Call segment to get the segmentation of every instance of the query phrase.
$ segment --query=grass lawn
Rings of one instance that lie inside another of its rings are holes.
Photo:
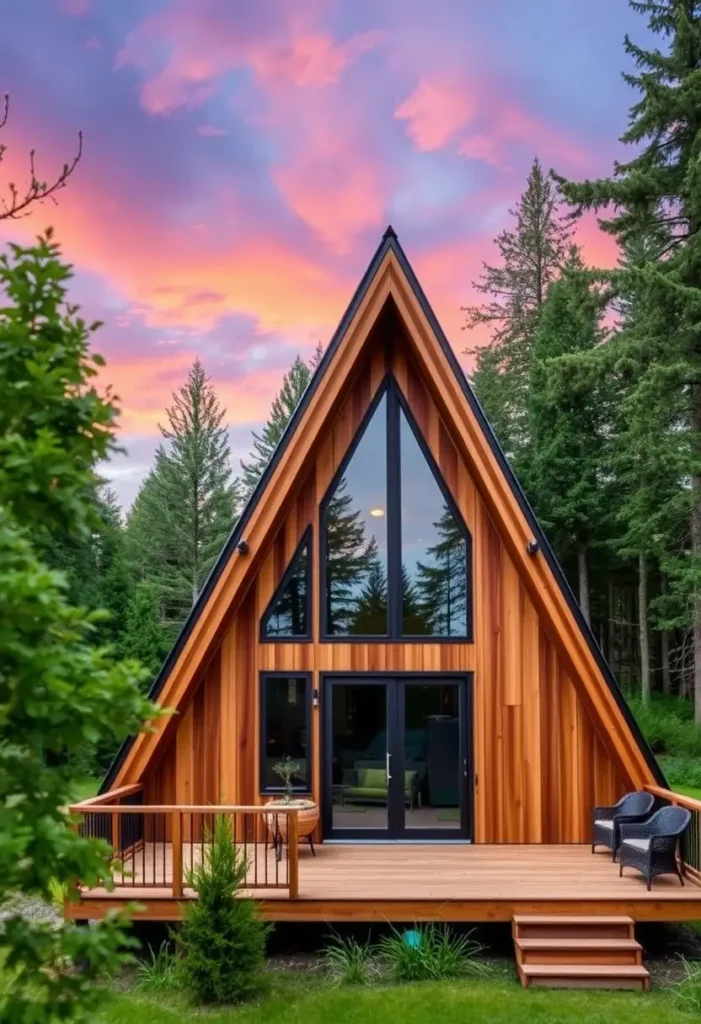
[[[696,799],[701,800],[701,789],[693,787],[681,785],[675,785],[670,788],[682,794]]]
[[[465,1024],[469,1022],[487,1022],[497,1024],[586,1022],[592,1024],[674,1024],[699,1018],[682,1013],[666,993],[646,994],[586,991],[524,990],[513,978],[500,976],[494,979],[361,988],[331,988],[316,978],[303,975],[277,976],[271,993],[260,1001],[237,1009],[196,1012],[177,996],[164,993],[151,995],[125,994],[115,996],[106,1006],[100,1018],[101,1024],[186,1024],[205,1020],[217,1024],[320,1024],[395,1024],[399,1021],[415,1024]]]

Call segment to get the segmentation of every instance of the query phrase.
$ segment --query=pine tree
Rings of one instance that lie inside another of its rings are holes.
[[[123,657],[137,659],[149,670],[149,683],[159,670],[169,648],[169,637],[160,620],[160,608],[157,589],[154,584],[146,580],[141,580],[136,586],[127,608],[125,627],[121,640],[120,651]]]
[[[367,565],[364,585],[357,598],[352,632],[357,635],[380,635],[386,633],[388,626],[387,620],[388,598],[386,571],[379,556],[376,542],[373,538],[366,555]]]
[[[155,467],[144,482],[128,520],[128,541],[131,562],[136,578],[151,579],[158,590],[163,619],[173,633],[177,632],[197,597],[204,581],[234,524],[240,505],[237,483],[230,480],[229,441],[222,408],[201,364],[197,359],[185,383],[173,397],[173,405],[167,410],[168,426],[161,429],[165,442],[157,449]]]
[[[365,536],[365,525],[361,511],[353,509],[354,501],[352,496],[346,492],[346,479],[342,477],[327,505],[326,516],[326,544],[327,562],[326,603],[326,631],[331,634],[345,635],[351,632],[356,611],[359,590],[367,575],[370,559],[376,543],[374,537],[368,542]]]
[[[627,358],[637,380],[635,388],[641,411],[649,398],[679,417],[676,429],[667,432],[658,444],[666,443],[673,463],[683,448],[684,476],[689,481],[687,514],[690,542],[688,554],[668,561],[670,596],[688,610],[687,624],[693,629],[695,712],[697,723],[701,724],[701,160],[701,89],[698,82],[701,63],[701,0],[631,0],[632,9],[647,16],[649,30],[663,39],[666,49],[643,49],[626,36],[625,47],[637,70],[623,77],[641,95],[631,108],[628,128],[620,141],[636,148],[629,162],[616,164],[611,178],[574,183],[558,178],[561,189],[578,214],[583,209],[605,210],[601,226],[624,245],[664,230],[670,237],[662,253],[642,266],[619,269],[612,277],[621,289],[633,283],[645,310],[628,332]]]
[[[431,625],[428,619],[426,611],[421,605],[419,595],[416,587],[412,581],[410,572],[407,566],[403,564],[401,571],[402,605],[402,636],[416,636],[431,635]]]
[[[606,414],[606,398],[599,383],[597,370],[580,357],[591,354],[601,339],[602,302],[585,275],[577,252],[573,249],[564,276],[552,285],[544,306],[533,346],[529,401],[531,446],[526,467],[525,479],[530,500],[551,537],[561,561],[573,552],[577,559],[580,603],[585,619],[590,622],[589,548],[600,534],[600,526],[606,512],[603,466]]]
[[[417,563],[416,586],[421,611],[428,625],[430,636],[449,636],[464,633],[466,626],[466,581],[465,544],[462,533],[450,509],[445,505],[441,517],[434,525],[439,539],[425,551],[430,560]]]
[[[467,330],[486,323],[494,328],[489,346],[465,351],[476,357],[473,385],[507,453],[515,457],[526,446],[528,437],[527,398],[531,350],[542,307],[550,285],[557,277],[568,252],[570,230],[559,213],[556,189],[535,158],[525,190],[515,208],[509,212],[516,222],[512,230],[504,230],[495,240],[501,259],[500,266],[484,265],[483,275],[474,285],[478,292],[489,297],[483,304],[465,308]]]
[[[284,376],[281,388],[273,401],[269,417],[260,435],[253,431],[253,450],[248,461],[241,460],[243,497],[247,499],[255,488],[261,476],[281,438],[287,425],[311,379],[313,372],[320,363],[323,351],[319,344],[308,364],[298,354],[289,370]]]

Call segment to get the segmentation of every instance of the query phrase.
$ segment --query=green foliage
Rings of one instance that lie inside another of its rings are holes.
[[[293,795],[293,786],[292,781],[295,776],[300,770],[300,766],[298,762],[293,762],[288,755],[282,761],[274,765],[272,771],[282,779],[283,785],[284,798],[286,802],[291,802]]]
[[[93,464],[111,451],[115,410],[111,402],[99,396],[90,383],[101,360],[89,351],[90,330],[65,301],[69,269],[60,262],[58,249],[48,236],[29,249],[13,246],[9,255],[0,256],[0,285],[6,302],[0,310],[0,905],[19,892],[50,900],[58,886],[73,888],[76,878],[89,885],[110,885],[109,846],[101,841],[83,839],[71,827],[66,808],[72,797],[71,758],[108,735],[116,746],[128,733],[137,731],[154,711],[138,690],[142,672],[136,663],[115,663],[108,650],[95,644],[104,616],[69,604],[67,577],[48,568],[40,557],[57,537],[86,537],[95,526]],[[0,1018],[8,1024],[77,1019],[96,1003],[99,977],[124,959],[124,937],[118,920],[112,917],[92,929],[40,924],[13,914],[0,932],[0,951],[13,981],[0,1000]],[[85,966],[79,973],[70,968],[78,961]]]
[[[173,396],[173,404],[167,411],[168,427],[160,429],[166,442],[157,450],[155,467],[144,482],[127,522],[127,551],[134,578],[149,580],[158,592],[161,620],[166,624],[169,641],[174,639],[188,614],[238,515],[240,500],[237,482],[231,482],[229,441],[222,408],[201,363],[196,359],[185,384]]]
[[[683,979],[675,985],[673,992],[674,1001],[681,1010],[696,1016],[701,1016],[701,961],[689,961],[685,957],[681,957],[684,974]]]
[[[151,581],[143,580],[136,584],[127,608],[125,628],[120,645],[122,656],[138,659],[148,670],[151,679],[155,676],[167,654],[169,649],[168,636],[160,620],[160,610],[157,588]]]
[[[482,278],[473,285],[477,292],[489,297],[480,305],[466,308],[466,327],[470,329],[485,324],[493,328],[490,344],[467,352],[475,356],[474,388],[505,450],[517,463],[520,454],[528,445],[529,430],[527,404],[531,351],[542,308],[551,284],[558,276],[568,254],[570,230],[558,210],[558,197],[555,189],[536,158],[531,169],[525,189],[515,209],[510,211],[515,223],[511,230],[505,230],[494,240],[502,262],[496,267],[484,265]]]
[[[395,930],[380,941],[379,948],[381,957],[392,980],[401,982],[446,980],[459,978],[469,975],[482,975],[489,972],[489,966],[477,958],[484,948],[470,937],[471,933],[458,935],[447,926],[432,924],[415,925],[412,931],[412,941],[403,933]]]
[[[182,974],[178,958],[168,942],[164,939],[156,952],[149,944],[147,957],[138,961],[136,970],[138,986],[142,991],[151,992],[157,992],[181,988],[183,983]]]
[[[204,859],[187,876],[188,885],[196,891],[198,899],[185,904],[183,925],[178,940],[182,954],[182,970],[184,982],[198,1002],[205,1004],[228,1004],[240,1002],[257,994],[263,989],[266,937],[270,928],[260,918],[254,901],[240,896],[240,889],[244,887],[248,865],[244,851],[235,843],[229,820],[224,816],[217,816],[212,835],[208,836],[204,848]]]
[[[688,700],[677,698],[665,698],[660,695],[654,694],[651,703],[646,704],[637,696],[628,697],[628,702],[642,731],[655,754],[689,758],[701,757],[701,732],[693,722],[693,706]]]
[[[359,943],[354,937],[345,937],[334,933],[329,943],[324,950],[321,959],[321,966],[331,979],[334,985],[369,985],[379,977],[380,967],[376,949],[371,945],[369,937],[365,943]]]
[[[273,401],[269,417],[260,435],[253,431],[253,450],[248,461],[241,460],[243,494],[245,499],[250,497],[281,438],[287,425],[311,379],[312,374],[321,360],[322,354],[321,346],[317,346],[314,355],[308,364],[299,355],[295,358],[289,371],[284,375],[281,389]]]

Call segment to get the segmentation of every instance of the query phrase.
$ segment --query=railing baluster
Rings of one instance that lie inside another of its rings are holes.
[[[183,871],[182,854],[182,825],[181,810],[171,812],[172,862],[172,893],[174,898],[178,899],[182,897],[182,875]]]

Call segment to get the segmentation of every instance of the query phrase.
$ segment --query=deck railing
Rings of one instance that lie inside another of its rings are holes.
[[[299,895],[298,849],[298,810],[282,806],[143,805],[143,792],[140,786],[130,786],[72,806],[70,810],[81,817],[78,827],[83,835],[107,840],[113,847],[112,879],[116,888],[169,890],[173,898],[187,896],[189,873],[199,864],[203,863],[212,844],[215,822],[220,817],[226,818],[238,849],[246,864],[246,889],[252,891],[266,889],[286,889],[291,899]]]
[[[695,881],[701,883],[701,801],[677,792],[656,786],[645,786],[646,790],[654,795],[658,800],[683,807],[689,810],[691,814],[691,820],[688,828],[682,837],[680,844],[680,856],[683,872]]]

